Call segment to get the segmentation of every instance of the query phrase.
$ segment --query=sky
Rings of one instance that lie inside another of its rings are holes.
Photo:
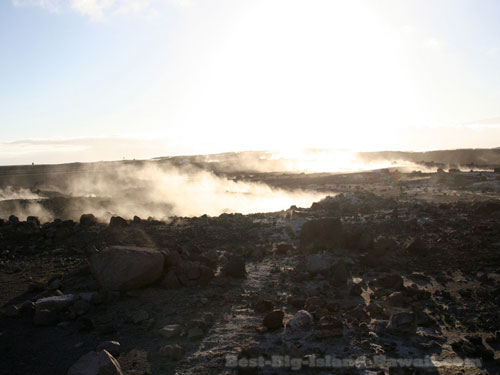
[[[0,0],[0,165],[151,158],[159,156],[249,150],[291,151],[306,148],[326,148],[361,151],[388,150],[414,150],[500,147],[500,1],[491,0],[194,0]]]

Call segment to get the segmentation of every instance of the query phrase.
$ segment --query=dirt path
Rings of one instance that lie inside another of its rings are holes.
[[[200,344],[199,349],[182,360],[188,366],[182,366],[177,369],[176,374],[187,374],[214,373],[229,374],[232,370],[225,367],[225,355],[237,355],[243,347],[259,344],[254,338],[256,332],[254,328],[261,325],[261,319],[251,306],[251,297],[260,294],[272,278],[271,270],[274,266],[273,259],[268,258],[261,262],[254,262],[246,264],[247,276],[239,289],[229,294],[226,298],[226,302],[231,302],[230,307],[212,327]]]

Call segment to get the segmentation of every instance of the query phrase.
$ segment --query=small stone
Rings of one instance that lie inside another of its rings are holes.
[[[305,303],[305,309],[308,311],[313,312],[319,308],[320,307],[324,305],[322,298],[318,296],[314,296],[307,298],[307,299]]]
[[[298,309],[303,309],[305,304],[305,299],[301,298],[298,298],[293,296],[289,296],[287,299],[287,303]]]
[[[305,310],[299,310],[289,322],[288,320],[287,326],[291,328],[293,330],[306,329],[311,327],[313,323],[313,318],[311,314],[307,311]]]
[[[283,325],[284,312],[281,310],[274,310],[273,312],[269,313],[264,317],[263,321],[263,325],[270,330],[277,329],[281,328]]]
[[[75,296],[71,294],[66,295],[59,295],[38,299],[36,302],[36,309],[45,309],[61,311],[70,306],[75,300]]]
[[[180,335],[182,331],[182,327],[178,324],[171,324],[173,325],[168,325],[162,328],[159,332],[164,338],[168,339],[179,336]]]

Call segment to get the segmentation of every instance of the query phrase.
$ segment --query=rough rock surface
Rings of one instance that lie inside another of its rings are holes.
[[[92,351],[83,356],[68,370],[67,375],[123,375],[119,364],[115,358],[110,353],[105,350],[98,352]]]
[[[150,248],[126,246],[112,246],[92,255],[90,259],[91,270],[96,279],[103,288],[109,290],[126,290],[143,287],[157,281],[162,275],[164,259],[163,254],[155,249]]]

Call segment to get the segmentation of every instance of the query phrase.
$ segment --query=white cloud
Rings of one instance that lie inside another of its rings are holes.
[[[12,0],[12,4],[17,7],[34,6],[42,8],[52,12],[58,12],[61,10],[63,3],[61,0]]]
[[[105,12],[115,5],[116,1],[114,0],[71,0],[71,7],[78,12],[91,18],[95,20],[104,18]]]
[[[162,7],[169,5],[179,7],[184,7],[192,5],[192,0],[69,0],[65,1],[61,0],[12,0],[12,5],[20,7],[26,6],[39,7],[52,12],[61,12],[71,10],[95,20],[102,20],[114,15],[121,14],[134,14],[152,17],[159,14]]]

